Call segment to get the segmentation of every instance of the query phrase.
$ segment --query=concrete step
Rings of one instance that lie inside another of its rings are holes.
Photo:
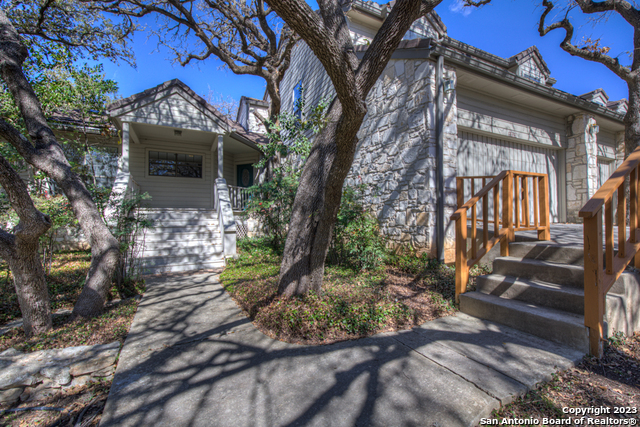
[[[183,219],[170,219],[154,220],[154,228],[163,227],[172,227],[193,226],[208,225],[214,227],[218,227],[219,222],[217,218],[187,218]]]
[[[584,265],[584,253],[583,248],[574,246],[546,243],[518,242],[514,242],[509,245],[509,256],[517,258],[535,259],[543,261],[573,265]]]
[[[584,269],[580,266],[556,263],[534,259],[510,257],[496,257],[493,263],[493,273],[505,276],[509,276],[552,283],[558,283],[564,285],[584,289]]]
[[[207,255],[214,255],[222,253],[223,249],[222,244],[203,244],[200,242],[195,242],[200,244],[196,245],[175,247],[155,245],[150,247],[145,247],[140,256],[142,258],[160,256],[174,256]]]
[[[168,241],[175,242],[177,241],[185,244],[190,241],[194,241],[209,242],[214,241],[219,242],[221,238],[219,231],[212,230],[205,232],[166,232],[146,233],[145,238],[146,245],[154,244],[158,242]]]
[[[521,279],[511,276],[506,276],[498,274],[489,274],[491,275],[479,276],[476,280],[476,288],[478,292],[503,298],[512,299],[581,315],[584,315],[584,293],[582,289],[558,285],[558,284],[526,279]]]
[[[147,229],[146,232],[147,235],[167,233],[220,233],[217,223],[213,225],[208,224],[196,225],[190,225],[174,226],[163,224],[156,225],[153,229]]]
[[[190,264],[214,262],[218,260],[222,260],[225,258],[221,252],[216,254],[208,254],[186,255],[165,256],[143,257],[139,259],[141,265],[145,267],[151,267],[171,265],[177,265]]]
[[[460,311],[469,315],[503,324],[524,332],[558,343],[564,344],[581,351],[588,352],[589,346],[587,329],[584,325],[584,320],[582,316],[515,300],[503,298],[478,292],[470,292],[460,295]]]
[[[147,210],[142,213],[148,218],[156,220],[182,220],[205,219],[217,219],[218,216],[216,211],[212,210],[183,209],[175,210]]]
[[[225,263],[223,259],[206,262],[183,264],[177,264],[153,266],[149,266],[141,267],[141,274],[145,275],[150,274],[156,274],[174,272],[184,272],[204,270],[215,269],[224,267]]]

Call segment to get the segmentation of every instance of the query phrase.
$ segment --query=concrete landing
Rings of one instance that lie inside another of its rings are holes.
[[[299,346],[274,340],[257,331],[218,283],[218,275],[210,274],[150,279],[122,353],[100,426],[460,426],[474,426],[494,409],[523,393],[538,382],[549,379],[555,370],[568,368],[582,357],[582,353],[514,330],[510,328],[461,314],[436,320],[409,331],[380,334],[370,338],[324,346]]]

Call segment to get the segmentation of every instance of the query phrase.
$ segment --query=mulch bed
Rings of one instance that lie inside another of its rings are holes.
[[[493,413],[495,419],[507,418],[512,419],[534,418],[540,420],[545,418],[557,420],[583,417],[562,412],[564,408],[611,408],[610,413],[584,415],[584,425],[590,422],[596,425],[603,425],[587,419],[604,420],[609,417],[618,419],[629,418],[630,426],[640,418],[640,334],[636,334],[626,339],[616,335],[606,346],[603,358],[599,359],[587,357],[576,367],[556,375],[552,381],[543,384],[537,389],[530,392],[525,396]],[[614,413],[615,408],[629,408],[628,413]],[[605,425],[614,425],[615,421]]]

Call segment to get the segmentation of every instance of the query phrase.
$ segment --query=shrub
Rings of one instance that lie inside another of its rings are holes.
[[[367,212],[363,204],[363,193],[365,186],[361,185],[356,187],[344,187],[342,199],[327,259],[331,263],[358,269],[373,269],[382,265],[387,257],[387,251],[384,239],[380,232],[378,221],[374,216]]]

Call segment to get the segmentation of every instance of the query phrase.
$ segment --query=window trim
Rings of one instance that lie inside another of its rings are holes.
[[[167,180],[165,179],[187,180],[191,181],[196,180],[204,180],[206,176],[206,165],[207,161],[206,156],[206,152],[188,151],[179,150],[163,148],[159,148],[147,147],[145,150],[145,178],[160,179]],[[198,155],[202,156],[202,173],[200,178],[179,176],[171,176],[151,175],[149,172],[149,155],[150,151],[155,151],[162,152],[179,154]]]

